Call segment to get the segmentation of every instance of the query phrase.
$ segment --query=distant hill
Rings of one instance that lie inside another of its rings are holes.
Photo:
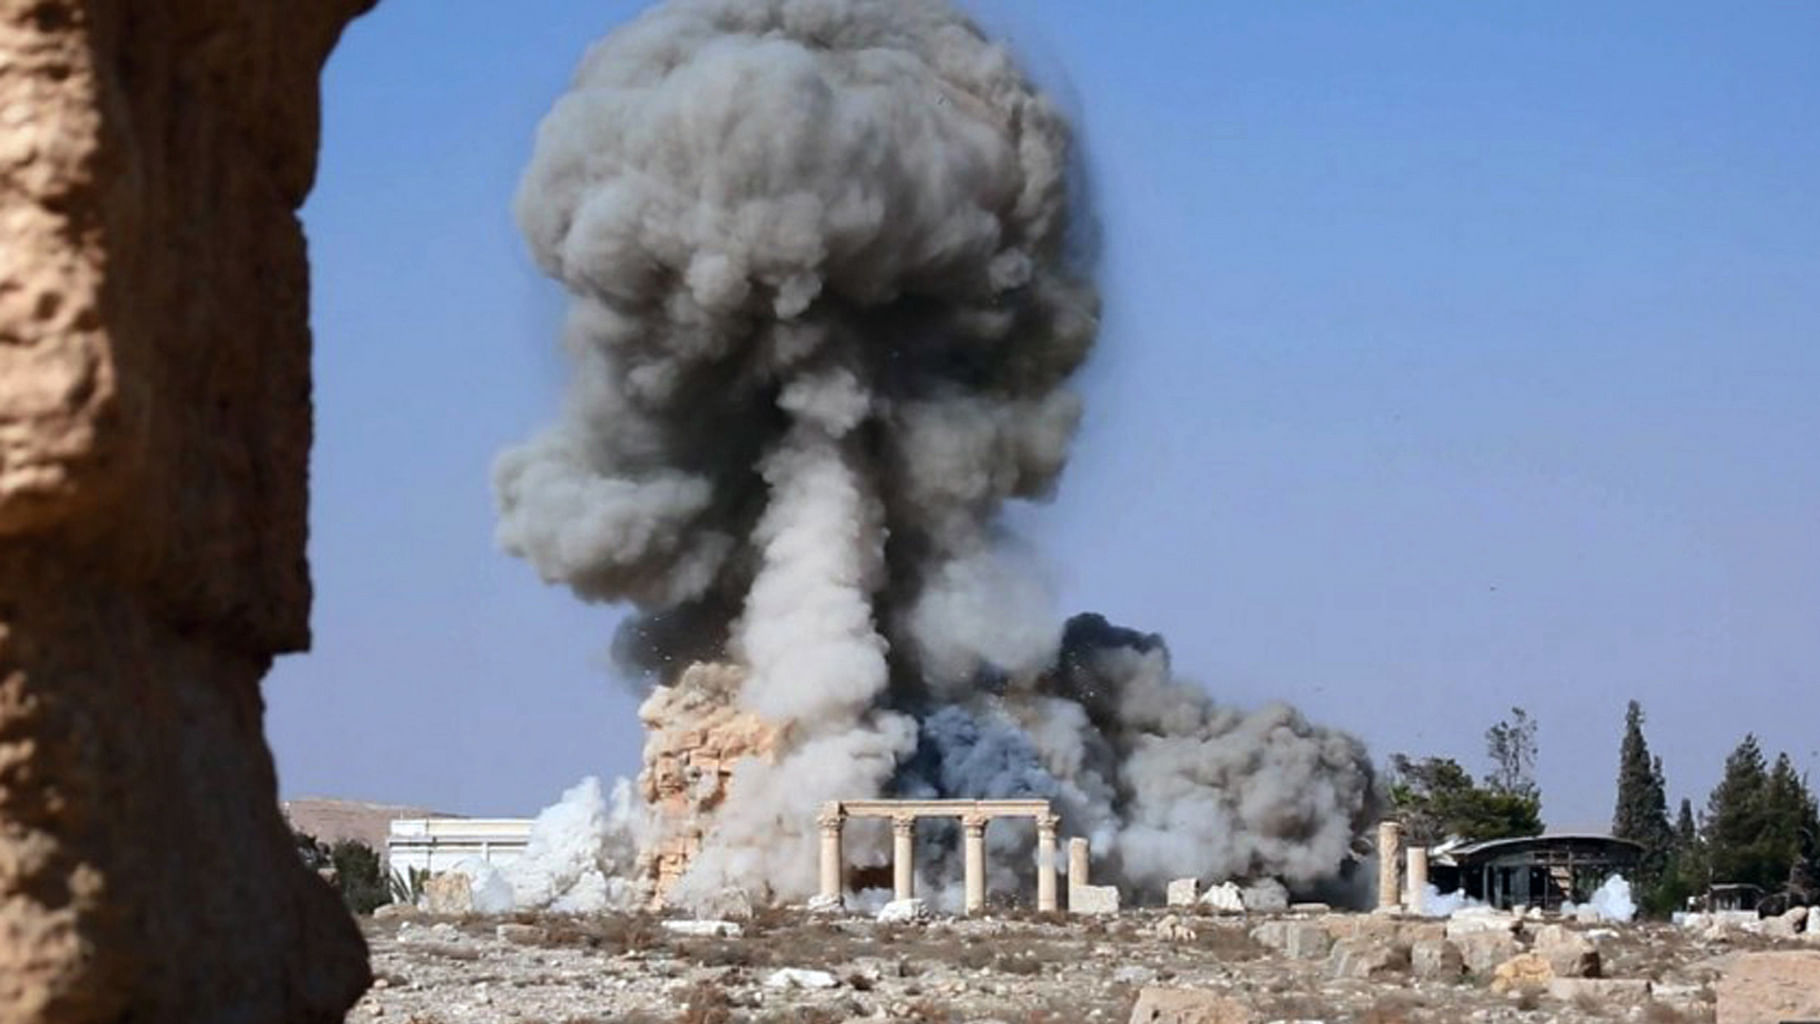
[[[327,844],[344,839],[354,839],[365,843],[383,856],[390,822],[399,818],[458,818],[463,816],[416,807],[327,798],[308,797],[281,802],[281,809],[293,829],[305,832]]]

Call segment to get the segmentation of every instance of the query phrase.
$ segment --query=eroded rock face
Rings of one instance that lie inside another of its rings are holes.
[[[308,646],[309,587],[304,552],[310,409],[306,260],[295,211],[312,184],[317,140],[317,73],[344,24],[373,0],[274,5],[258,0],[0,0],[0,1021],[338,1020],[368,981],[363,943],[331,891],[299,863],[278,810],[273,766],[262,736],[260,681],[275,654]]]

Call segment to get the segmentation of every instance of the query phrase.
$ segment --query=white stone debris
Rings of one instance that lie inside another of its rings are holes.
[[[838,982],[833,974],[821,970],[790,968],[782,968],[769,975],[764,982],[766,987],[776,989],[829,989],[837,986]]]
[[[660,923],[664,929],[676,934],[692,937],[739,937],[744,933],[740,924],[723,920],[702,920],[686,919],[684,920],[667,920]]]
[[[924,901],[920,897],[889,901],[877,912],[876,919],[879,923],[892,924],[914,923],[928,920],[931,915]]]

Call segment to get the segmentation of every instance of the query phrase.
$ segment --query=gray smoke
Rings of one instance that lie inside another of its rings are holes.
[[[1081,414],[1068,384],[1096,337],[1098,301],[1077,243],[1069,125],[1002,49],[942,0],[671,0],[597,43],[543,124],[515,208],[536,261],[573,297],[564,338],[575,372],[564,414],[544,433],[500,456],[495,469],[500,545],[588,600],[632,602],[638,612],[614,641],[622,662],[665,681],[694,658],[728,658],[750,669],[740,703],[789,730],[778,761],[745,765],[686,886],[732,884],[797,896],[813,888],[809,832],[821,801],[900,790],[979,796],[1017,785],[1044,787],[1126,878],[1144,886],[1171,874],[1273,873],[1299,879],[1333,872],[1370,797],[1370,770],[1355,741],[1310,728],[1288,709],[1244,717],[1214,709],[1199,691],[1173,682],[1159,645],[1065,645],[1043,583],[998,536],[1002,504],[1051,494]],[[859,842],[859,859],[884,855]]]

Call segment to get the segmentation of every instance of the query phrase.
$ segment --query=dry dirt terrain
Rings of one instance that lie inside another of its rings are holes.
[[[682,935],[656,916],[434,917],[407,910],[364,921],[377,981],[349,1019],[424,1024],[650,1022],[837,1022],[871,1020],[934,1022],[1173,1022],[1179,1024],[1294,1022],[1713,1022],[1718,981],[1741,955],[1755,950],[1816,948],[1809,942],[1741,933],[1705,935],[1663,924],[1597,926],[1537,920],[1430,921],[1357,914],[1177,915],[1158,909],[1105,920],[1021,915],[902,924],[774,910],[739,923],[739,936]]]

